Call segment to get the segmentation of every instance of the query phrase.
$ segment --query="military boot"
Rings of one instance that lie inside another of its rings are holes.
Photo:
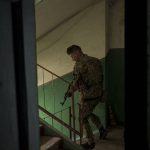
[[[87,141],[87,143],[81,144],[82,147],[87,150],[91,150],[95,147],[95,143],[94,142],[91,144],[90,145]]]
[[[106,137],[108,132],[106,130],[103,126],[99,129],[100,137],[98,138],[102,139],[106,139],[104,138]]]

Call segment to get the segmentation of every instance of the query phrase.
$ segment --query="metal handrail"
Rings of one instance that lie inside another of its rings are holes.
[[[60,119],[58,118],[53,114],[49,112],[45,109],[40,106],[39,105],[39,109],[40,109],[48,115],[63,125],[70,130],[70,137],[72,136],[71,133],[71,131],[74,132],[74,142],[76,142],[76,137],[75,133],[76,134],[80,136],[80,145],[81,143],[81,136],[80,132],[78,132],[75,128],[75,110],[74,105],[75,107],[74,100],[74,94],[72,94],[72,105],[71,103],[72,107],[72,111],[71,110],[71,106],[69,112],[72,112],[70,115],[71,118],[72,116],[73,120],[73,128],[71,127],[71,123],[70,121],[70,126],[64,122]],[[36,65],[43,69],[55,76],[62,80],[63,81],[68,84],[70,84],[70,82],[57,75],[51,71],[42,66],[38,64]],[[59,111],[62,112],[62,111],[63,110]]]
[[[56,114],[64,111],[70,108],[71,107],[67,107],[67,108],[61,110],[54,113],[52,114],[56,115]]]
[[[56,120],[58,122],[63,125],[70,130],[76,134],[80,136],[80,132],[79,132],[70,126],[60,119],[51,113],[47,111],[47,110],[40,106],[39,105],[39,109],[45,113],[49,116]]]
[[[68,84],[70,84],[70,82],[57,75],[51,71],[42,66],[38,64],[36,65],[38,66],[50,73],[62,80]]]
[[[66,108],[61,110],[54,113],[53,112],[54,115],[65,110],[70,108],[70,106]],[[79,105],[79,103],[75,103],[77,104],[73,104],[75,105]]]

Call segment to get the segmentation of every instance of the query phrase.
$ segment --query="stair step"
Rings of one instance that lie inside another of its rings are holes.
[[[43,136],[41,136],[41,143],[40,150],[59,150],[59,149],[61,146],[62,139],[58,137]]]

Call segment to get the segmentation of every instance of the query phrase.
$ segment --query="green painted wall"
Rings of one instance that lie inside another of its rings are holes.
[[[52,81],[45,84],[43,85],[45,86],[39,86],[38,89],[38,97],[39,105],[45,108],[50,112],[54,114],[55,113],[62,110],[63,109],[66,109],[63,113],[57,113],[56,116],[62,119],[68,124],[69,124],[69,119],[68,121],[69,115],[69,109],[67,109],[69,106],[71,106],[71,100],[69,97],[63,107],[61,107],[63,106],[59,103],[63,101],[63,98],[68,86],[68,85],[59,79],[56,79]],[[67,136],[69,136],[69,130],[63,127],[58,123],[45,115],[43,112],[39,111],[40,118],[44,119],[46,122],[53,126],[58,130],[62,132]],[[97,107],[95,108],[94,112],[101,118],[101,122],[106,126],[106,114],[105,103],[99,103]],[[79,94],[77,91],[75,94],[75,109],[77,118],[78,118],[78,106],[76,103],[78,103]],[[73,78],[72,73],[70,73],[65,75],[62,77],[68,81],[72,81]],[[79,122],[80,121],[76,120],[76,129],[79,130]],[[101,59],[103,65],[103,69],[105,69],[105,62],[104,59]],[[90,121],[93,131],[97,129],[96,128]],[[105,70],[104,71],[104,77],[105,75]],[[104,81],[104,85],[105,87],[105,83]]]
[[[124,68],[125,63],[124,56],[124,48],[118,48],[114,49],[110,49],[106,58],[106,81],[107,99],[107,104],[109,104],[112,106],[112,110],[114,114],[115,120],[116,118],[117,123],[122,124],[124,123],[124,96],[125,98],[124,91],[124,83],[125,85],[124,77],[125,73]]]

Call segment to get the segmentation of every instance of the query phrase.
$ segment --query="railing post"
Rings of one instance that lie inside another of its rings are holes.
[[[61,131],[63,134],[63,126],[61,124]],[[62,109],[61,111],[61,121],[62,119]]]
[[[80,118],[81,114],[81,106],[82,105],[78,104],[79,110],[79,121],[80,133],[80,146],[82,144],[82,140],[83,132],[83,128],[82,123]]]
[[[73,123],[73,127],[75,130],[75,114],[74,101],[74,94],[72,94],[72,113]],[[74,141],[76,144],[76,134],[74,132]]]
[[[72,118],[71,111],[71,107],[69,107],[69,123],[70,127],[72,127],[72,123],[71,116]],[[71,141],[72,139],[72,132],[69,128],[70,136]]]
[[[43,74],[43,89],[44,101],[44,108],[46,109],[45,96],[45,89],[44,85],[45,87],[44,82],[44,70],[42,68]]]
[[[52,128],[53,126],[53,117],[52,119]]]

